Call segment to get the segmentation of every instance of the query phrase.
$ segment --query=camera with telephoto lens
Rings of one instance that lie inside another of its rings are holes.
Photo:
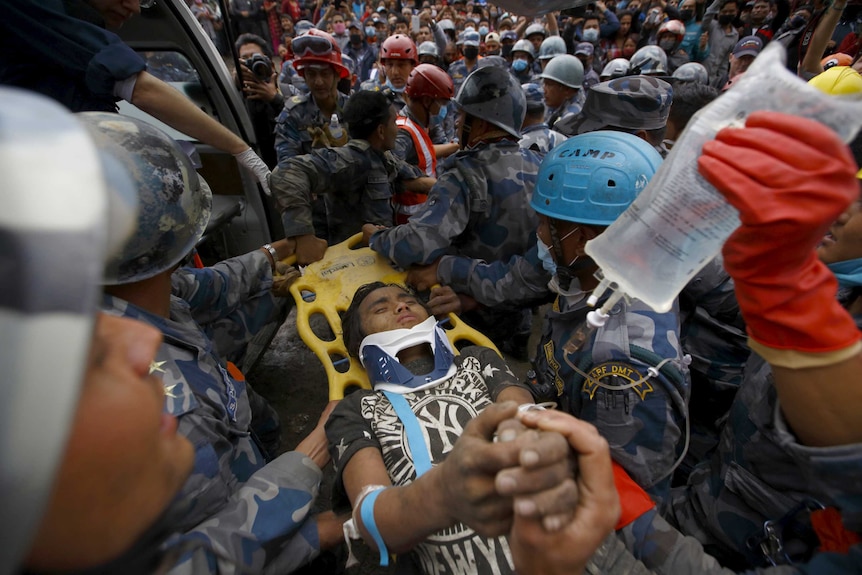
[[[254,74],[255,78],[262,82],[269,82],[273,72],[272,61],[266,56],[259,53],[245,59],[242,63]]]

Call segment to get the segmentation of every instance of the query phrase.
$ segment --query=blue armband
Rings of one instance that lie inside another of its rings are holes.
[[[381,488],[368,494],[363,498],[360,508],[360,515],[365,528],[369,533],[374,541],[380,554],[380,566],[389,566],[389,553],[385,543],[376,525],[374,517],[374,507],[377,497],[385,488]]]

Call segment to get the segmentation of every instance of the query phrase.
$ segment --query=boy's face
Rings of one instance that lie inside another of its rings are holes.
[[[375,290],[368,295],[359,306],[359,313],[362,330],[366,336],[376,333],[398,329],[409,329],[426,320],[429,316],[428,312],[419,302],[415,296],[396,286],[387,286]]]

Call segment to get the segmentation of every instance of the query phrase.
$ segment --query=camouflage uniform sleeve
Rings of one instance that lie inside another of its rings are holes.
[[[524,256],[514,256],[505,262],[499,261],[490,263],[461,256],[442,256],[437,271],[437,276],[441,284],[451,286],[456,292],[468,294],[482,304],[491,307],[503,305],[523,306],[548,297],[551,293],[547,286],[551,276],[543,269],[535,246]]]
[[[450,170],[440,178],[430,191],[428,199],[417,214],[412,217],[408,223],[376,232],[370,240],[370,247],[403,268],[413,265],[427,265],[448,251],[453,241],[466,229],[470,217],[467,184],[459,177],[457,170]]]
[[[617,536],[626,544],[627,549],[649,569],[654,573],[661,575],[674,575],[682,573],[696,573],[704,575],[731,575],[737,572],[721,566],[715,558],[706,553],[700,542],[693,537],[683,535],[662,518],[656,511],[652,510],[617,532]],[[754,569],[738,572],[754,575],[796,575],[810,573],[853,573],[862,560],[862,545],[856,544],[847,554],[831,553],[821,553],[805,564],[785,565]]]
[[[220,262],[213,266],[199,269],[193,268],[181,268],[172,274],[172,294],[188,302],[195,321],[200,324],[206,324],[229,315],[238,309],[249,299],[270,291],[272,284],[272,272],[268,257],[260,249],[255,251]]]
[[[275,149],[279,166],[284,167],[289,159],[302,154],[302,143],[300,133],[295,124],[289,120],[289,110],[286,108],[281,111],[277,119],[275,130]]]
[[[270,182],[273,195],[281,212],[286,238],[314,233],[311,208],[312,196],[342,189],[351,189],[356,186],[354,180],[358,178],[367,162],[354,161],[351,150],[345,147],[332,149],[328,148],[315,149],[312,153],[289,159],[283,167],[279,166],[273,171]]]
[[[412,139],[407,131],[399,128],[398,133],[396,137],[395,146],[391,151],[394,157],[405,162],[410,162],[412,158],[410,156],[412,151],[414,158],[415,154]]]
[[[252,475],[246,483],[230,497],[227,503],[220,511],[181,536],[179,542],[198,542],[194,550],[183,556],[171,572],[175,574],[262,572],[265,566],[287,574],[313,559],[320,553],[316,519],[310,515],[323,473],[312,460],[297,451],[284,454]]]

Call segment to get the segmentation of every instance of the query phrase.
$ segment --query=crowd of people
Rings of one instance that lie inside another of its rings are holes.
[[[739,212],[740,225],[663,313],[634,298],[595,297],[601,271],[585,249],[630,208],[666,159],[696,112],[736,86],[767,44],[781,44],[798,85],[823,101],[862,94],[859,5],[758,0],[601,2],[530,19],[486,3],[231,1],[227,18],[208,0],[188,4],[215,44],[235,36],[236,80],[257,126],[272,137],[255,150],[148,71],[146,61],[111,32],[142,10],[140,0],[9,0],[0,38],[0,162],[8,211],[0,219],[0,364],[9,376],[3,422],[1,522],[0,572],[291,573],[342,544],[354,555],[404,573],[855,573],[862,564],[862,296],[862,147],[858,135],[849,145],[817,120],[761,110],[718,131],[697,157],[697,172]],[[328,404],[311,433],[291,451],[282,450],[278,416],[239,368],[250,341],[268,325],[284,322],[289,285],[301,272],[282,263],[290,255],[302,266],[322,259],[328,247],[360,232],[368,247],[407,272],[406,286],[376,282],[359,288],[341,317],[344,346],[367,370],[372,387]],[[143,120],[115,114],[121,98],[196,139],[231,154],[258,179],[282,221],[284,238],[208,267],[187,265],[211,215],[212,193],[182,146]],[[453,311],[484,333],[509,357],[531,360],[533,368],[521,382],[493,348],[452,346],[439,319]],[[334,474],[331,511],[315,511],[322,480],[331,461]],[[539,343],[529,348],[534,322],[541,322]]]

